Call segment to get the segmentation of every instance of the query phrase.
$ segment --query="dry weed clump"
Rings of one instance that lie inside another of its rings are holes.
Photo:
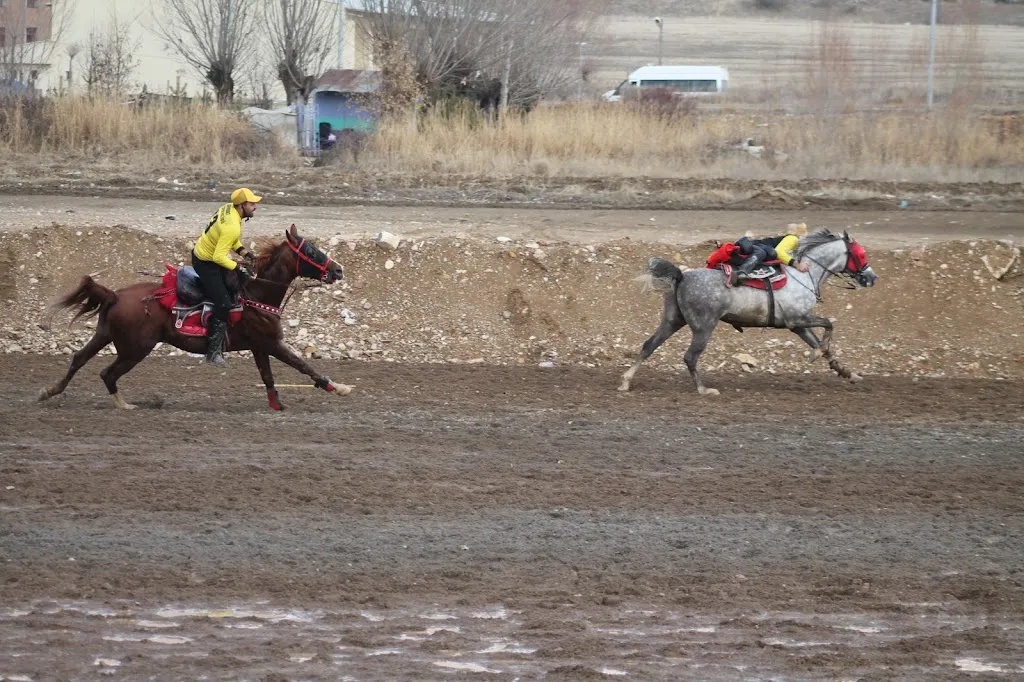
[[[217,108],[198,104],[152,105],[136,109],[117,100],[79,97],[63,97],[46,99],[16,98],[0,100],[0,149],[8,154],[28,154],[45,153],[71,157],[159,159],[192,163],[216,164],[269,158],[285,153],[275,137],[256,131],[250,123]]]

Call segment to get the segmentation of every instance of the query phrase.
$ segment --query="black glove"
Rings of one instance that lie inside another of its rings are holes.
[[[240,281],[243,282],[254,279],[254,276],[250,269],[245,265],[241,264],[237,264],[236,269],[237,275]]]
[[[247,250],[244,254],[240,254],[244,260],[250,267],[253,265],[255,257],[253,253]]]

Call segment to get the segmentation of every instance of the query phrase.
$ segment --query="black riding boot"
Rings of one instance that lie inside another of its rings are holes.
[[[209,321],[208,350],[205,362],[215,365],[216,367],[223,368],[227,366],[223,353],[225,348],[226,328],[227,326],[225,322],[215,317],[211,317]]]
[[[742,264],[733,270],[733,284],[741,282],[749,278],[749,275],[761,264],[762,259],[760,254],[755,253],[747,258]]]

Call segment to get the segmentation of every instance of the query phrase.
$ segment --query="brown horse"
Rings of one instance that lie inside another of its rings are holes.
[[[72,322],[83,316],[99,315],[94,337],[73,356],[66,375],[50,388],[41,390],[40,402],[61,394],[76,373],[103,348],[112,342],[118,352],[115,361],[101,372],[101,377],[118,408],[133,409],[118,393],[117,381],[146,357],[160,341],[191,353],[206,354],[208,342],[206,336],[186,335],[176,327],[176,315],[157,301],[169,292],[163,285],[143,282],[115,291],[98,284],[86,275],[77,289],[57,301],[53,311],[72,308],[77,310]],[[333,383],[328,377],[318,373],[284,343],[280,308],[290,284],[299,276],[329,284],[343,279],[343,267],[298,234],[293,224],[283,242],[263,246],[254,261],[255,278],[241,286],[242,311],[236,322],[230,327],[225,351],[251,350],[267,391],[269,406],[275,410],[283,409],[274,386],[269,357],[274,357],[312,378],[316,387],[338,395],[348,395],[352,390],[351,386]],[[173,283],[170,292],[173,299]]]

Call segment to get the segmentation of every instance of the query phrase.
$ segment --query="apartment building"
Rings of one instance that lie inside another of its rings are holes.
[[[8,91],[12,89],[20,91],[37,87],[42,75],[50,68],[54,45],[51,40],[53,27],[53,4],[46,0],[0,0],[0,90]]]

